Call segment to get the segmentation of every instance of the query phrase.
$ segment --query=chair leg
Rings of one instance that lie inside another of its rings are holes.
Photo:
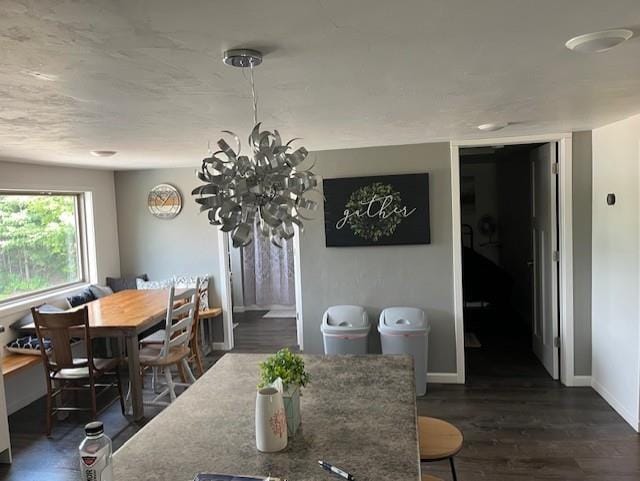
[[[454,459],[455,458],[451,457],[449,459],[452,475],[452,477],[453,481],[457,481],[457,477],[455,468]]]
[[[52,381],[48,380],[47,385],[46,413],[46,434],[48,438],[51,435],[53,418],[52,407],[53,409],[52,388]]]
[[[171,402],[175,401],[176,397],[172,375],[171,370],[168,365],[164,370],[166,382],[167,384],[167,388],[169,391]]]
[[[184,364],[183,362],[179,362],[177,365],[178,373],[179,373],[181,382],[185,384],[187,383],[187,378],[186,373],[184,368]]]
[[[182,369],[191,383],[194,383],[196,380],[190,368],[186,358],[183,358],[181,361]]]
[[[158,378],[158,367],[152,367],[152,371],[151,388],[154,393],[158,393],[158,383],[159,385]]]
[[[194,351],[195,357],[195,367],[197,367],[198,372],[198,376],[201,377],[204,373],[201,351],[199,343],[195,345],[195,353]]]
[[[122,414],[125,415],[125,402],[123,394],[121,377],[120,366],[116,366],[116,370],[117,386],[119,397]]]
[[[94,377],[91,377],[90,381],[91,409],[92,421],[96,420],[97,418],[97,404],[96,393],[95,382],[93,378]]]

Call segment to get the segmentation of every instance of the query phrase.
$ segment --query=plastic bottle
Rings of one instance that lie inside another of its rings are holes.
[[[110,438],[104,434],[104,427],[102,422],[97,421],[89,423],[85,427],[85,432],[86,436],[79,447],[81,474],[81,481],[113,481],[112,454],[112,443]]]

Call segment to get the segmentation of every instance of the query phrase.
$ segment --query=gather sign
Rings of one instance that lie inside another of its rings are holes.
[[[429,175],[425,174],[414,174],[324,179],[323,184],[325,203],[325,224],[326,246],[331,247],[414,244],[430,244],[429,209]]]

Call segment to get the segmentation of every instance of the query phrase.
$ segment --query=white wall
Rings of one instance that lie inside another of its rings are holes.
[[[301,239],[301,273],[305,352],[323,353],[320,327],[322,315],[328,306],[339,304],[358,304],[366,307],[373,322],[371,341],[371,349],[379,349],[377,319],[382,308],[395,305],[413,306],[425,308],[432,323],[431,340],[429,356],[429,372],[455,373],[456,367],[452,287],[452,245],[450,169],[450,151],[448,143],[426,144],[314,152],[312,156],[317,162],[314,171],[324,178],[429,172],[431,229],[431,245],[325,248],[324,217],[322,207],[313,216],[317,220],[305,222],[305,229]]]
[[[0,161],[0,189],[51,190],[65,190],[92,193],[94,215],[96,264],[96,274],[98,282],[104,283],[105,276],[119,276],[120,268],[114,183],[114,175],[112,171],[26,164]],[[5,386],[8,411],[12,412],[31,402],[44,394],[44,380],[41,367],[37,366],[6,381]],[[29,306],[22,310],[8,313],[0,308],[0,325],[5,326],[5,332],[0,335],[0,342],[3,347],[18,334],[9,329],[8,325],[28,312]]]
[[[593,185],[592,208],[593,215],[592,236],[593,247],[592,254],[592,382],[596,390],[637,430],[640,407],[639,383],[640,379],[640,364],[639,254],[640,228],[639,207],[640,115],[593,130]],[[617,202],[613,207],[606,204],[607,193],[616,193]]]

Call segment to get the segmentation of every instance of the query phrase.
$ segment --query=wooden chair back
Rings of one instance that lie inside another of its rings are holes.
[[[207,294],[208,289],[208,285],[199,285],[198,292],[196,298],[194,318],[190,341],[192,342],[198,342],[200,319],[201,302],[203,297]]]
[[[185,346],[188,347],[192,332],[198,293],[198,288],[187,289],[176,295],[175,288],[171,286],[168,304],[165,329],[165,339],[160,353],[160,357],[165,357],[169,355],[171,349]],[[198,279],[195,286],[199,285]]]
[[[49,313],[39,312],[38,308],[31,308],[41,353],[47,370],[55,372],[63,369],[93,366],[93,358],[90,339],[88,310],[86,306],[75,311],[56,313]],[[71,344],[72,337],[79,337],[84,338],[85,354],[84,358],[74,359]],[[46,337],[52,342],[52,353],[47,353],[44,341]],[[71,330],[74,329],[73,336]]]

